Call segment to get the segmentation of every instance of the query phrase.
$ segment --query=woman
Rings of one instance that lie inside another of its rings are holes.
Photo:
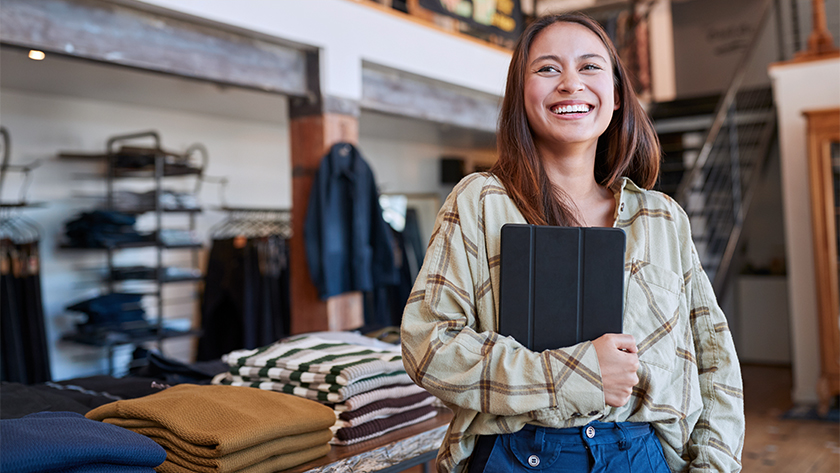
[[[742,382],[729,328],[694,249],[685,212],[668,196],[649,190],[658,175],[659,145],[651,123],[639,105],[617,53],[601,27],[587,16],[571,14],[542,18],[532,23],[521,37],[511,61],[498,132],[499,160],[489,173],[472,174],[457,185],[440,211],[425,261],[405,310],[402,328],[403,362],[415,382],[443,400],[456,413],[438,455],[439,471],[474,471],[555,470],[562,466],[563,471],[739,471],[744,429]],[[617,227],[626,232],[624,334],[608,334],[590,342],[536,353],[497,333],[500,230],[505,223]]]

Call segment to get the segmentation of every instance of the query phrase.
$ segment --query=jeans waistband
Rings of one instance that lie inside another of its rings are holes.
[[[529,424],[516,434],[533,435],[541,429],[546,440],[567,444],[584,442],[591,445],[613,443],[639,438],[653,431],[651,424],[644,422],[604,422],[594,421],[581,427],[563,428],[555,428],[541,427]],[[590,438],[587,432],[590,427],[594,430],[588,432],[593,434]]]

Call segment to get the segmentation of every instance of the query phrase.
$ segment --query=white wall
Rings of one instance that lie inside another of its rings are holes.
[[[777,364],[789,365],[791,360],[789,325],[787,280],[785,276],[759,276],[741,275],[735,280],[738,300],[738,326],[733,328],[738,356],[741,363]]]
[[[142,2],[198,17],[321,48],[323,54],[321,63],[322,93],[357,100],[361,98],[362,60],[495,95],[502,95],[510,53],[475,40],[464,40],[442,31],[423,25],[394,13],[384,12],[362,3],[343,0],[285,0],[281,2],[266,0],[137,0]]]
[[[781,152],[782,182],[790,307],[794,385],[792,398],[797,402],[813,402],[817,399],[816,388],[819,371],[819,343],[815,283],[813,245],[807,154],[807,131],[803,111],[840,107],[840,59],[829,59],[802,63],[782,63],[771,66],[769,72],[772,79],[777,111]]]

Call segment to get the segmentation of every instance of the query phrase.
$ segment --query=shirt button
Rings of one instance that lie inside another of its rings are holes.
[[[595,430],[593,426],[589,425],[585,430],[585,434],[589,439],[594,438],[595,434]]]
[[[592,416],[594,416],[599,414],[599,411],[592,411],[587,415]]]
[[[579,412],[575,412],[570,416],[575,417],[579,417],[583,415]]]
[[[528,464],[532,467],[536,467],[540,464],[540,460],[538,456],[536,455],[532,455],[528,457]]]
[[[620,205],[620,211],[624,211],[625,204],[622,202]]]

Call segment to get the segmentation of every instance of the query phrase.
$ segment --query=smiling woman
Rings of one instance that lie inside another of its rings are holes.
[[[568,195],[571,190],[563,181],[563,169],[574,172],[578,164],[584,166],[579,172],[585,172],[587,160],[594,154],[594,173],[587,174],[586,188],[595,199],[595,213],[601,213],[601,218],[591,218],[590,226],[604,223],[605,201],[610,199],[603,191],[625,175],[645,189],[651,187],[658,176],[660,155],[659,144],[651,122],[639,103],[616,50],[601,27],[589,18],[581,15],[547,16],[536,20],[522,36],[511,61],[498,134],[499,158],[492,172],[498,177],[528,222],[553,225],[583,225],[584,203]],[[557,115],[565,105],[587,106],[588,112]],[[574,155],[588,157],[581,160],[571,159]]]
[[[456,414],[438,454],[438,471],[479,472],[543,471],[597,472],[739,471],[744,429],[742,381],[731,335],[694,247],[687,215],[671,198],[649,189],[656,182],[661,150],[651,123],[639,104],[620,59],[603,29],[586,15],[572,14],[538,18],[523,34],[512,55],[497,136],[499,159],[488,173],[473,173],[454,188],[438,215],[430,245],[404,313],[402,327],[403,362],[414,381],[446,402]],[[510,223],[545,225],[617,227],[625,232],[623,333],[607,333],[594,340],[535,353],[498,332],[502,225]]]

